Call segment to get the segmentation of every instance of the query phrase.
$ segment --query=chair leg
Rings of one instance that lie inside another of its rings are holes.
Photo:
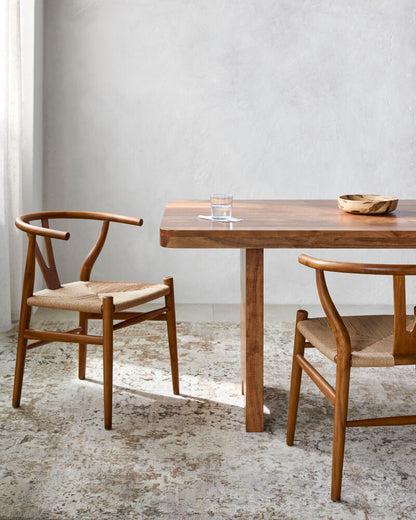
[[[12,402],[12,406],[17,409],[20,405],[22,387],[24,371],[26,355],[26,350],[28,339],[23,337],[25,330],[29,327],[32,308],[26,304],[26,301],[22,301],[20,317],[18,338],[16,358],[14,384]]]
[[[179,372],[178,365],[177,342],[176,319],[175,311],[174,288],[173,277],[168,277],[163,280],[165,285],[169,286],[170,290],[169,294],[165,298],[165,303],[169,310],[166,312],[169,349],[173,391],[174,395],[179,395]]]
[[[87,344],[79,344],[79,357],[78,376],[80,380],[84,380],[86,375],[86,368],[87,348]],[[79,312],[79,326],[82,327],[82,333],[87,335],[88,331],[88,320],[85,313]]]
[[[334,501],[339,501],[341,497],[341,492],[344,452],[348,405],[348,401],[350,374],[350,362],[347,358],[346,360],[338,360],[337,364],[336,383],[335,409],[334,418],[333,452],[332,459],[332,475],[331,498]]]
[[[105,429],[110,430],[112,427],[112,390],[113,368],[113,297],[104,297],[103,300],[103,377],[104,399],[104,421]]]
[[[303,310],[298,310],[296,320],[296,324],[294,346],[292,366],[291,382],[289,398],[289,409],[288,413],[287,436],[286,442],[289,446],[293,445],[297,416],[299,396],[301,383],[302,369],[299,365],[296,358],[297,354],[304,355],[305,339],[304,337],[297,328],[298,323],[307,319],[308,313]]]

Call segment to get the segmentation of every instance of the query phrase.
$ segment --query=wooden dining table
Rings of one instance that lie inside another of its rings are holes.
[[[349,214],[339,209],[336,200],[238,200],[233,203],[233,216],[241,218],[239,222],[227,223],[200,219],[198,215],[210,215],[210,205],[209,201],[193,200],[168,201],[160,227],[160,245],[170,248],[220,248],[241,250],[241,341],[242,389],[245,396],[246,431],[259,432],[264,430],[263,403],[263,334],[264,292],[263,269],[264,248],[296,248],[300,249],[319,248],[364,248],[416,248],[416,200],[401,200],[395,212],[379,215]]]

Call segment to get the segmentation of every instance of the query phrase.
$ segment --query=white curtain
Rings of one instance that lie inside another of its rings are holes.
[[[23,233],[15,228],[14,221],[19,214],[22,206],[22,93],[21,80],[21,43],[20,20],[20,0],[0,0],[0,157],[0,331],[8,330],[14,320],[18,319],[20,301],[22,262]]]

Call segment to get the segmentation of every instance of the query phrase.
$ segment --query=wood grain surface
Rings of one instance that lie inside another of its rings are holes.
[[[244,220],[233,223],[215,222],[199,219],[197,215],[210,214],[210,201],[171,201],[167,204],[160,228],[160,242],[162,246],[174,248],[416,248],[416,200],[401,200],[398,209],[393,213],[378,215],[358,215],[346,213],[339,209],[335,200],[257,200],[235,201],[233,205],[233,215]]]

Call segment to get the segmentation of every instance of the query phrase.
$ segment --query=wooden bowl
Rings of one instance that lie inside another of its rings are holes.
[[[358,194],[351,195],[345,195],[339,196],[337,200],[339,208],[344,211],[349,213],[373,215],[387,213],[394,211],[397,207],[398,203],[398,199],[394,197],[376,195]]]

